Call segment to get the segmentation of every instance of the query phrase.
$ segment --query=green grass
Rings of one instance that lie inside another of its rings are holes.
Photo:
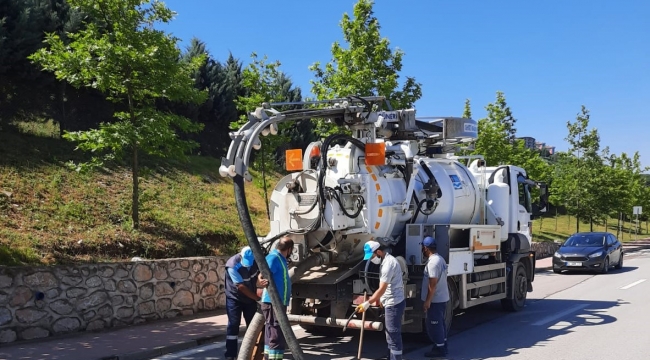
[[[545,241],[566,240],[566,238],[577,231],[575,217],[566,215],[548,215],[533,221],[533,239],[536,241]],[[634,222],[627,221],[622,224],[622,232],[619,236],[619,240],[624,241],[631,241],[635,239],[635,227]],[[616,235],[618,226],[616,218],[609,218],[606,227],[604,223],[594,223],[593,231],[607,231]],[[640,221],[638,231],[636,238],[640,239],[650,237],[650,232],[648,232],[648,223]],[[591,231],[589,222],[580,222],[580,231]]]
[[[129,168],[117,166],[87,174],[81,174],[68,169],[65,162],[83,160],[86,155],[74,150],[74,145],[58,138],[58,129],[53,129],[46,122],[39,126],[18,123],[13,129],[5,127],[0,132],[0,265],[73,263],[123,260],[136,256],[153,259],[159,258],[229,254],[234,253],[245,241],[234,202],[232,181],[218,175],[219,160],[207,157],[191,157],[188,162],[166,162],[150,167],[150,171],[140,181],[140,230],[132,231],[131,208],[131,177]],[[247,184],[247,200],[256,229],[262,235],[268,232],[268,221],[261,189],[253,184]]]

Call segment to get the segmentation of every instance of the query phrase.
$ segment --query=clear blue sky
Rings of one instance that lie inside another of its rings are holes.
[[[591,125],[597,128],[601,137],[601,147],[608,146],[615,153],[640,151],[643,166],[650,166],[650,118],[648,110],[650,103],[650,0],[587,0],[507,1],[377,0],[374,9],[381,26],[381,34],[405,52],[402,76],[413,76],[422,84],[423,96],[415,105],[420,116],[461,116],[465,98],[471,99],[474,119],[485,116],[485,105],[494,100],[496,91],[503,91],[517,121],[518,136],[531,136],[565,151],[566,121],[574,119],[583,104],[591,110]],[[333,42],[342,39],[339,23],[344,12],[352,13],[354,0],[302,1],[295,0],[273,1],[251,0],[225,1],[203,0],[166,0],[166,4],[178,13],[176,19],[164,28],[183,40],[183,47],[193,36],[202,39],[216,60],[224,61],[230,52],[248,64],[251,52],[281,61],[282,68],[303,91],[303,96],[309,95],[311,74],[307,67],[317,61],[325,63],[331,59],[330,49]]]

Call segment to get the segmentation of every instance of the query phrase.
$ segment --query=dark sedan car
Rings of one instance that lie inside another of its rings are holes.
[[[607,273],[610,267],[614,266],[618,269],[622,268],[624,254],[622,245],[613,234],[604,232],[585,232],[574,234],[565,241],[554,255],[553,260],[553,272],[558,273],[564,270],[570,270],[595,271],[603,273]]]

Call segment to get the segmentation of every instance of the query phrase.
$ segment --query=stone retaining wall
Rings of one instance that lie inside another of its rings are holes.
[[[559,248],[560,244],[553,242],[533,242],[531,246],[532,250],[536,252],[536,259],[540,259],[552,256]]]
[[[171,259],[167,260],[43,267],[0,267],[0,343],[48,337],[57,334],[79,331],[88,331],[140,323],[163,318],[167,318],[225,307],[224,280],[226,257],[207,257],[203,258]]]
[[[96,330],[191,314],[225,307],[224,281],[226,257],[208,257],[119,263],[87,264],[68,266],[36,267],[0,267],[0,343],[41,338],[69,332]],[[558,244],[551,242],[533,242],[532,247],[539,259],[550,256],[557,250]]]

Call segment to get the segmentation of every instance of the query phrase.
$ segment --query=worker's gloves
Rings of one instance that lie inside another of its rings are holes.
[[[370,305],[371,304],[367,301],[360,304],[356,307],[356,312],[361,313],[365,312],[369,307]]]

